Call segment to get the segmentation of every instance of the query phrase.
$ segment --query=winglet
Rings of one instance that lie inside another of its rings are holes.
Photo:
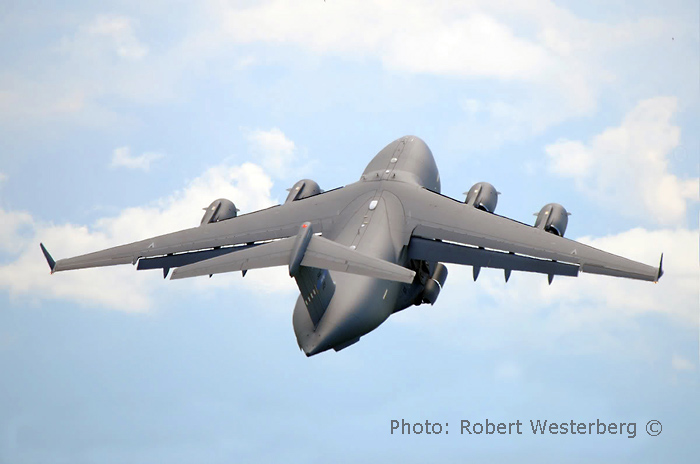
[[[663,274],[663,254],[662,252],[659,265],[658,272],[656,280],[658,282]]]
[[[51,270],[51,274],[55,273],[54,272],[55,267],[56,263],[55,261],[42,243],[40,243],[41,250],[44,255]]]

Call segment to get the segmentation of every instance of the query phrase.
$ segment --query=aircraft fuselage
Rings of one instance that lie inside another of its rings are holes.
[[[432,154],[426,144],[418,138],[409,136],[397,140],[380,151],[369,164],[358,182],[344,188],[357,190],[356,200],[351,203],[338,215],[347,219],[322,232],[325,237],[369,255],[407,267],[410,265],[406,250],[411,231],[406,229],[407,223],[400,193],[403,188],[426,188],[440,193],[439,174]],[[293,315],[293,326],[299,346],[309,356],[334,348],[338,350],[348,346],[383,323],[391,314],[413,304],[416,294],[422,287],[418,273],[414,284],[407,284],[346,273],[328,272],[335,285],[335,291],[317,325],[314,325],[303,297],[298,298]]]

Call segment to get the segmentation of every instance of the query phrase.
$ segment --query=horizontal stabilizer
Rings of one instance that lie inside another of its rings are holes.
[[[312,267],[367,276],[371,277],[408,283],[412,282],[415,275],[414,271],[384,260],[366,255],[342,245],[319,236],[312,236],[301,263],[302,266]],[[171,279],[176,279],[259,268],[288,265],[296,237],[290,237],[283,239],[259,245],[252,248],[234,252],[180,267],[172,273]]]
[[[306,266],[367,276],[382,279],[410,283],[414,280],[415,272],[393,263],[358,252],[348,247],[319,236],[314,236],[312,239],[301,263]]]
[[[506,280],[510,275],[510,271],[520,271],[540,273],[551,275],[578,276],[579,266],[570,264],[518,255],[513,253],[503,252],[427,239],[416,237],[412,237],[409,246],[409,258],[414,259],[468,265],[474,266],[474,273],[475,281],[480,267],[506,269]]]

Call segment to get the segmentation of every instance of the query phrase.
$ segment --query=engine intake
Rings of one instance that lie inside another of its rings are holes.
[[[536,227],[559,236],[563,237],[568,223],[568,216],[570,215],[561,204],[551,203],[544,206],[537,215],[535,226]]]
[[[498,193],[494,186],[487,182],[478,182],[469,191],[464,193],[466,196],[465,203],[479,209],[493,213],[495,210],[497,204],[499,191]]]
[[[227,199],[222,198],[216,200],[209,205],[205,210],[206,211],[201,221],[200,226],[211,223],[218,222],[236,217],[239,210],[236,208],[234,203]]]
[[[319,186],[315,181],[308,179],[302,179],[294,184],[294,185],[289,191],[288,197],[286,198],[285,203],[292,201],[300,200],[306,198],[322,193],[322,191]]]

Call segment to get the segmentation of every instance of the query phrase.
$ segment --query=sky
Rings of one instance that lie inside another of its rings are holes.
[[[697,2],[547,1],[324,1],[63,2],[31,1],[0,3],[0,463],[354,462],[487,460],[493,462],[697,462],[699,402],[699,154],[700,9]],[[435,306],[412,307],[396,315],[348,349],[307,358],[298,349],[290,321],[298,290],[283,268],[170,282],[157,271],[136,272],[130,265],[50,274],[38,245],[42,241],[57,259],[198,225],[204,208],[216,198],[230,198],[243,213],[281,203],[296,180],[312,177],[325,190],[355,182],[370,159],[390,141],[410,133],[429,144],[441,173],[442,193],[459,199],[474,182],[489,181],[501,192],[497,213],[534,225],[534,213],[549,201],[563,204],[571,214],[566,236],[656,266],[663,251],[665,274],[658,284],[586,275],[547,282],[544,276],[514,273],[506,285],[501,271],[484,269],[475,283],[470,268],[451,265],[446,285]],[[635,423],[636,434],[532,434],[530,420],[560,423]],[[463,419],[475,423],[523,422],[522,434],[460,434]],[[391,434],[392,421],[440,423],[448,434]],[[653,419],[662,423],[662,434],[650,437],[645,425]]]

